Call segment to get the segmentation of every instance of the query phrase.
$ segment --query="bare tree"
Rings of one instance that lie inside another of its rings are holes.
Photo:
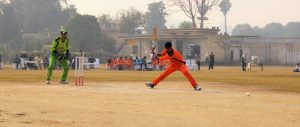
[[[68,7],[68,0],[61,0],[65,5],[67,9]]]
[[[186,16],[190,18],[192,21],[193,28],[197,28],[196,23],[196,16],[198,12],[196,11],[198,10],[196,5],[194,1],[196,0],[169,0],[173,5],[180,8],[182,12],[183,11],[184,12]]]
[[[3,15],[3,10],[2,9],[6,6],[7,2],[6,0],[0,0],[0,15]]]
[[[110,30],[116,30],[117,22],[115,18],[108,14],[103,14],[99,16],[98,19],[99,24],[101,28],[101,29]]]
[[[230,9],[231,8],[231,4],[229,0],[223,0],[219,5],[220,8],[223,13],[223,14],[225,18],[225,33],[227,33],[227,16],[226,18],[227,13]]]
[[[210,10],[213,6],[217,5],[217,4],[219,0],[194,0],[197,6],[198,10],[198,11],[200,14],[200,21],[201,21],[200,25],[200,29],[203,29],[204,25],[202,24],[204,24],[204,20],[207,20],[207,17],[204,16],[207,14],[208,10]]]

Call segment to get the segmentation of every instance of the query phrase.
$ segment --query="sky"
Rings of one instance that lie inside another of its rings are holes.
[[[285,25],[289,22],[300,22],[300,0],[243,0],[230,0],[232,6],[230,10],[227,15],[227,21],[229,33],[233,27],[238,24],[242,24],[247,23],[253,26],[258,26],[262,28],[267,24],[273,22],[277,22]],[[133,7],[144,12],[148,11],[147,10],[147,6],[149,3],[161,1],[159,0],[102,0],[69,0],[69,4],[74,4],[80,14],[88,14],[96,16],[103,14],[109,14],[115,16],[120,10],[130,8],[128,7]],[[168,16],[166,17],[167,23],[167,28],[177,28],[180,23],[185,20],[190,22],[190,19],[178,8],[172,6],[168,1],[169,0],[164,0],[167,10]],[[220,27],[222,31],[224,28],[224,17],[218,6],[215,6],[209,11],[207,16],[209,20],[205,22],[205,27],[209,28],[215,26]],[[200,22],[197,22],[198,27]]]

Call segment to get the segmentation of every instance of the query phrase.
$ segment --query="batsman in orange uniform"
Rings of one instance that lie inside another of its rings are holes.
[[[201,88],[190,74],[187,69],[185,64],[186,64],[181,55],[176,49],[172,48],[172,43],[170,42],[166,42],[165,44],[165,48],[162,52],[161,54],[153,55],[156,56],[161,61],[168,59],[170,60],[170,64],[166,69],[164,72],[151,82],[146,83],[146,87],[147,86],[151,88],[154,88],[156,85],[170,74],[176,71],[177,70],[181,71],[189,81],[190,83],[196,91],[200,91],[201,89]]]

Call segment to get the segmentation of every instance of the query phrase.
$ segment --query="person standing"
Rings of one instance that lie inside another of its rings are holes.
[[[69,48],[69,40],[67,37],[67,33],[69,33],[65,30],[67,29],[61,28],[60,33],[60,37],[54,39],[51,45],[50,61],[47,75],[46,84],[50,84],[53,68],[54,70],[56,61],[58,61],[63,68],[63,74],[59,83],[64,84],[69,84],[66,81],[68,74],[69,67],[67,61],[70,55]]]
[[[21,61],[18,55],[16,55],[15,59],[14,57],[14,62],[16,66],[16,68],[18,71],[19,67]]]
[[[41,59],[40,55],[37,55],[35,58],[36,62],[37,60],[38,69],[41,70],[42,68],[42,57]]]
[[[29,63],[27,63],[28,69],[30,70],[34,69],[34,63],[31,63],[35,60],[34,59],[33,55],[30,55],[28,59]]]
[[[246,58],[246,54],[243,54],[241,58],[242,66],[242,71],[246,71],[246,63],[247,65]]]
[[[182,72],[186,78],[187,78],[194,89],[194,90],[199,91],[201,90],[201,88],[190,74],[187,69],[186,64],[181,55],[176,49],[172,48],[172,43],[170,42],[166,42],[165,45],[165,49],[160,53],[162,54],[157,54],[157,57],[154,53],[153,55],[161,61],[168,59],[170,60],[170,64],[164,72],[151,82],[147,82],[146,85],[147,87],[154,88],[156,85],[170,74],[178,70]]]
[[[209,66],[208,70],[213,70],[214,69],[215,57],[212,51],[209,57]]]
[[[47,69],[48,69],[49,63],[49,58],[46,56],[44,56],[43,62],[44,70]]]
[[[111,55],[106,61],[107,61],[106,66],[106,70],[111,70],[112,59]]]
[[[145,70],[148,70],[147,63],[147,57],[145,55],[141,60],[141,65],[140,63],[141,69],[142,70],[143,70],[142,66],[143,67],[144,65],[145,69],[144,67]]]
[[[195,56],[195,61],[198,67],[199,72],[200,70],[200,62],[201,58],[198,52]]]

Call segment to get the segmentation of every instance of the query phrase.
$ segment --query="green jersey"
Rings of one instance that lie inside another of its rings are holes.
[[[68,49],[69,51],[69,45],[68,47],[69,42],[70,41],[66,38],[64,42],[62,41],[61,37],[57,37],[59,38],[54,39],[51,45],[51,52],[56,50],[59,54],[64,54]]]

